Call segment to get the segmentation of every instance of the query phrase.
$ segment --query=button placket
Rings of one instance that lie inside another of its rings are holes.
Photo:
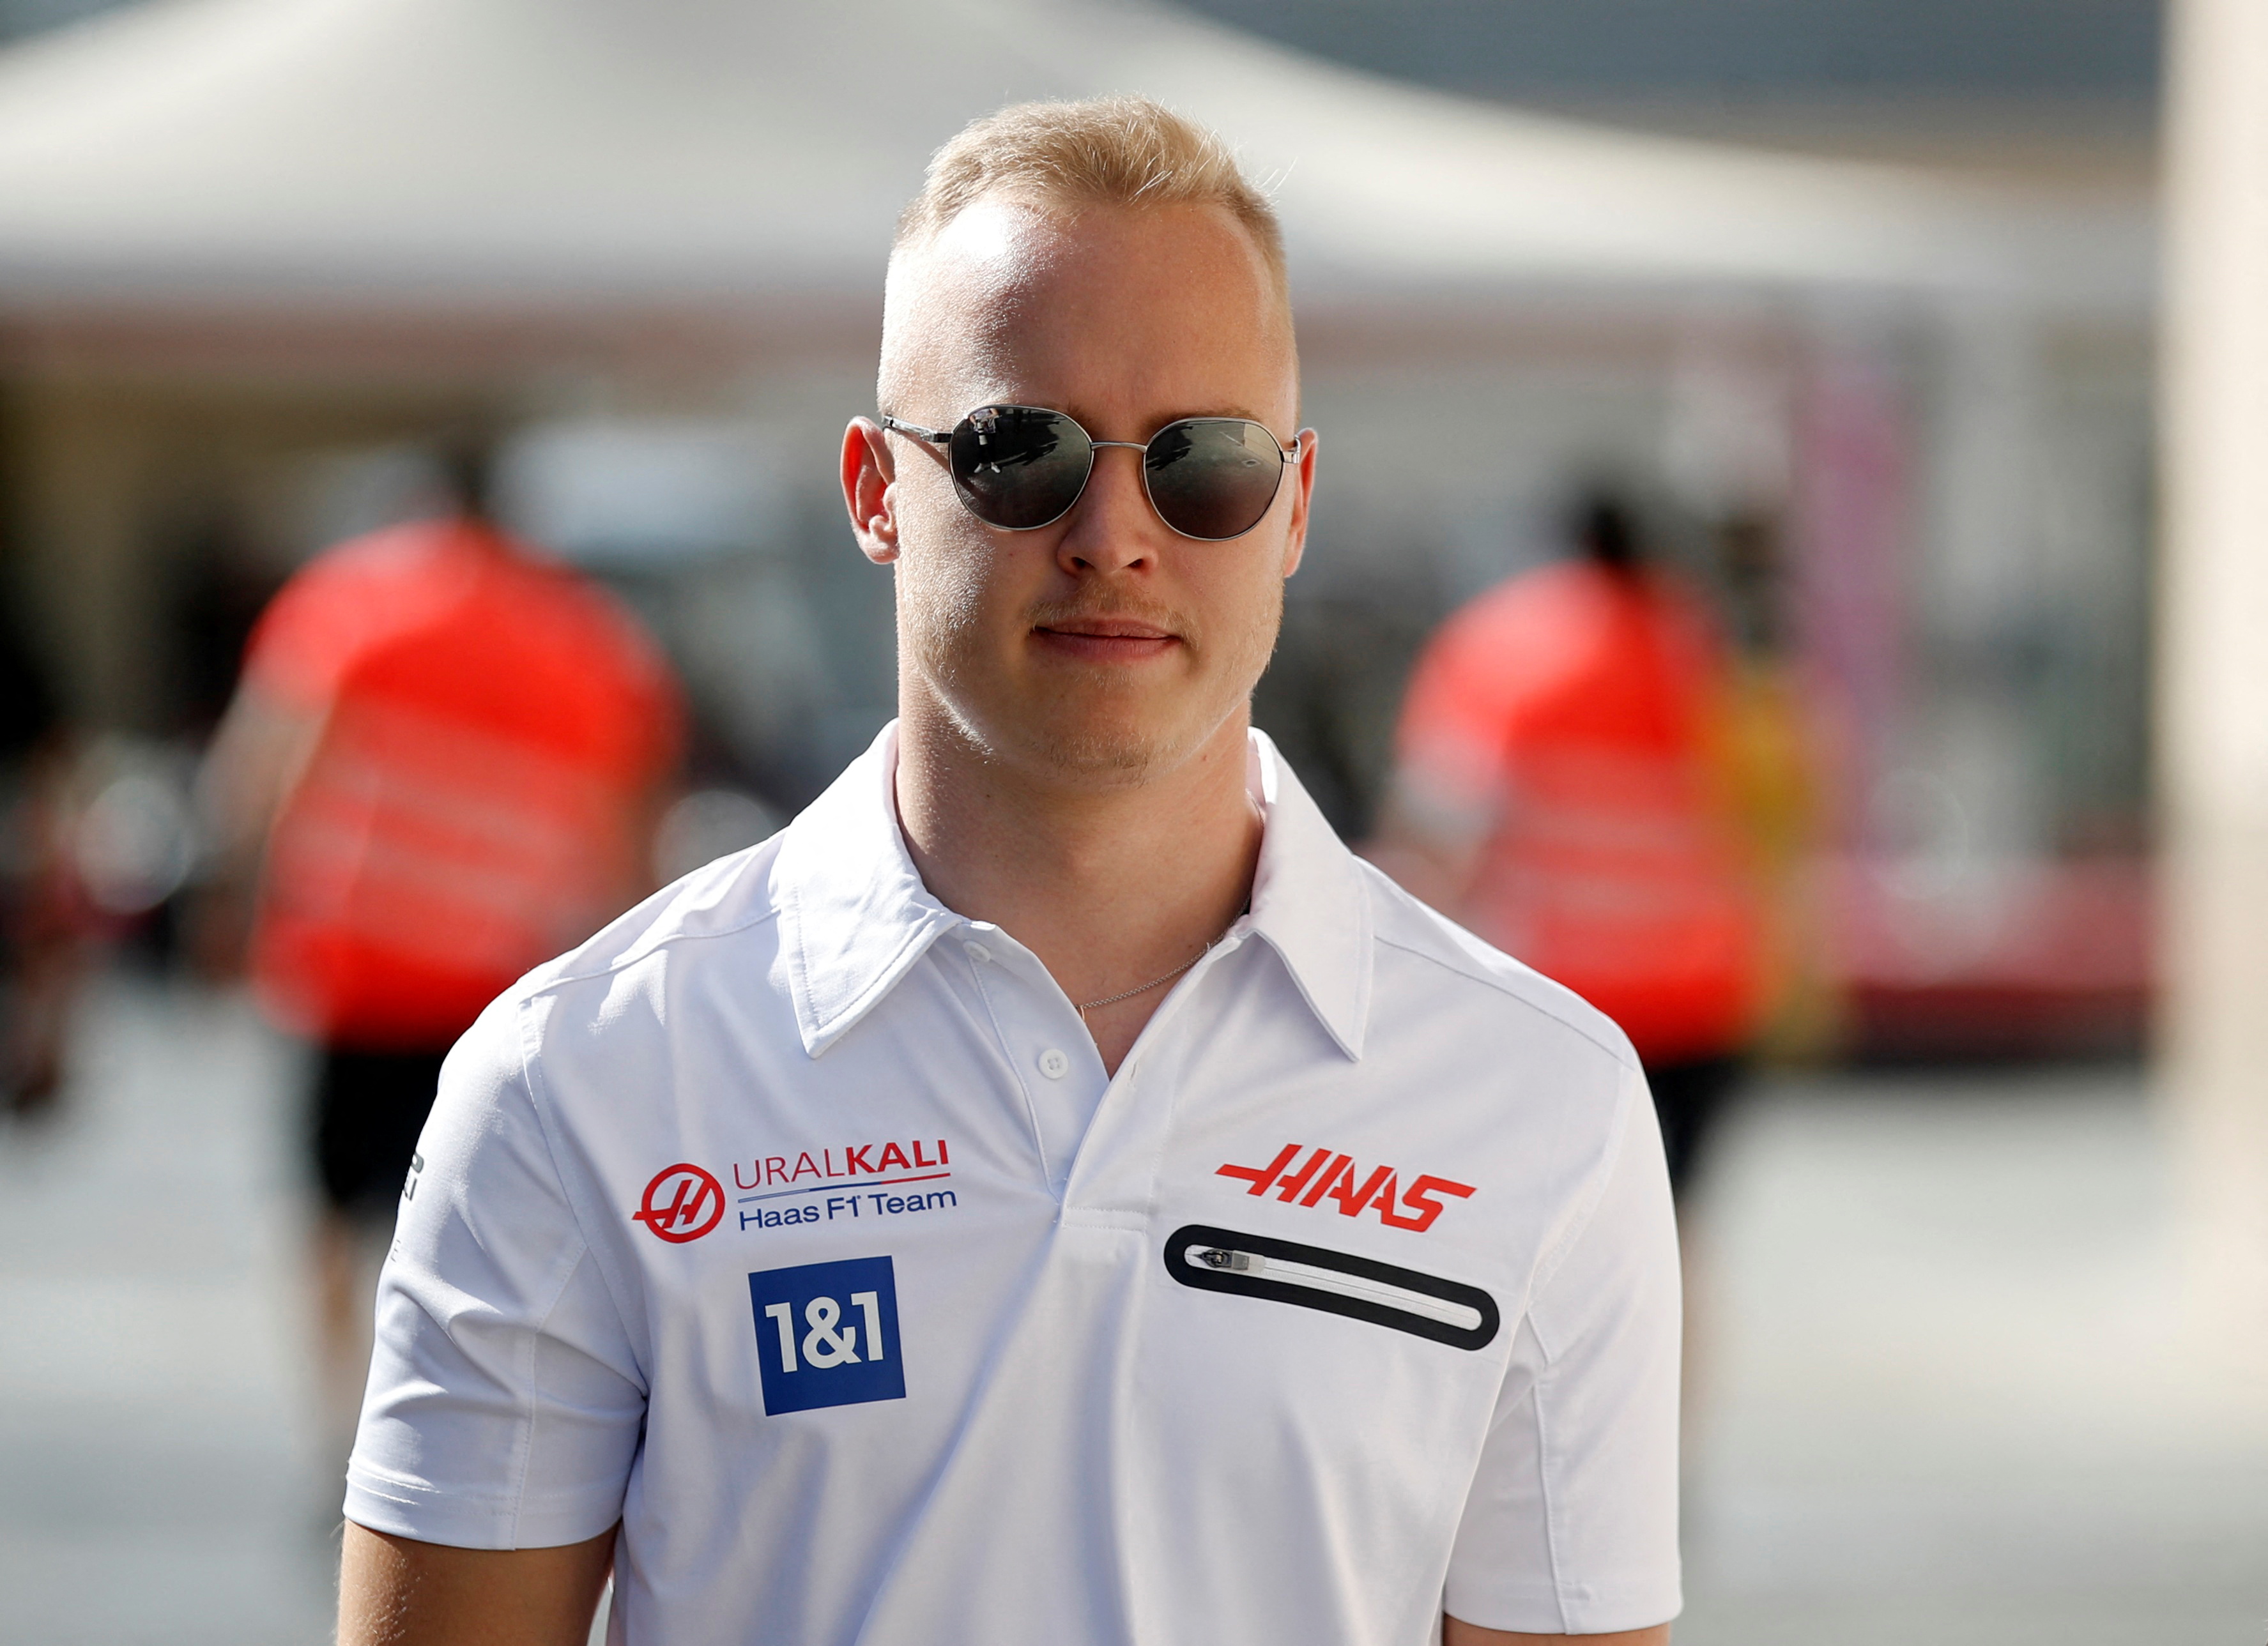
[[[990,1013],[997,1042],[1016,1073],[1027,1101],[1042,1172],[1050,1192],[1061,1195],[1108,1084],[1082,1025],[1040,964],[1005,933],[986,932],[986,940],[965,937],[962,948],[970,954],[975,981]],[[1079,1033],[1079,1040],[1070,1040],[1066,1030]]]
[[[1139,1227],[1143,1215],[1137,1208],[1151,1197],[1169,1130],[1176,1077],[1175,1025],[1194,1007],[1203,980],[1242,947],[1246,932],[1241,922],[1171,991],[1145,1026],[1101,1096],[1063,1194],[1067,1213],[1075,1203],[1086,1209],[1077,1220],[1116,1226]]]

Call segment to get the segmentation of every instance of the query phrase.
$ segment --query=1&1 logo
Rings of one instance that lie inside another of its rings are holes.
[[[632,1215],[633,1220],[645,1223],[652,1233],[667,1242],[682,1243],[699,1238],[715,1228],[724,1215],[725,1198],[719,1179],[696,1165],[681,1163],[669,1166],[654,1177],[646,1187],[640,1209]]]
[[[765,1411],[773,1415],[833,1406],[906,1398],[892,1258],[884,1256],[770,1269],[748,1275]]]

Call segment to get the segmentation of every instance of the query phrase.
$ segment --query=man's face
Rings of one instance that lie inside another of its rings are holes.
[[[1009,532],[982,523],[958,503],[942,451],[893,434],[869,467],[869,481],[884,481],[879,526],[857,490],[860,429],[854,425],[845,467],[863,545],[876,559],[896,559],[902,708],[909,717],[939,716],[985,757],[1059,780],[1135,783],[1177,767],[1241,716],[1278,632],[1284,580],[1296,566],[1303,542],[1314,454],[1308,439],[1263,523],[1239,539],[1206,542],[1178,536],[1155,514],[1143,489],[1140,452],[1100,449],[1085,493],[1066,517],[1037,531]],[[968,208],[931,246],[902,257],[893,270],[884,360],[886,409],[915,424],[946,429],[979,405],[1013,402],[1065,412],[1098,440],[1143,442],[1172,420],[1204,414],[1251,417],[1288,441],[1297,410],[1296,359],[1270,272],[1248,233],[1215,207],[1089,208],[1072,217],[991,199]]]

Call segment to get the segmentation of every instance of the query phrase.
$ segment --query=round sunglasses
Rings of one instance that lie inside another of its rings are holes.
[[[1072,417],[1055,410],[1016,405],[987,405],[971,412],[950,430],[925,429],[882,415],[881,427],[946,449],[954,489],[962,504],[981,521],[1007,531],[1029,531],[1055,523],[1077,503],[1091,476],[1097,448],[1116,446],[1142,452],[1145,491],[1160,518],[1179,535],[1203,540],[1226,540],[1248,533],[1264,518],[1279,490],[1285,469],[1300,457],[1299,445],[1283,445],[1262,423],[1238,417],[1192,417],[1169,423],[1144,443],[1094,440]]]

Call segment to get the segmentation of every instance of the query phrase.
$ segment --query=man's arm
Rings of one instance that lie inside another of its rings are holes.
[[[1553,1646],[1587,1642],[1591,1646],[1669,1646],[1670,1625],[1666,1622],[1648,1628],[1603,1635],[1543,1635],[1487,1629],[1445,1616],[1442,1646]]]
[[[562,1547],[503,1551],[457,1548],[385,1534],[347,1522],[342,1559],[338,1646],[585,1646],[612,1557],[615,1529],[583,1542]],[[1527,1638],[1491,1636],[1481,1632],[1475,1641]]]

